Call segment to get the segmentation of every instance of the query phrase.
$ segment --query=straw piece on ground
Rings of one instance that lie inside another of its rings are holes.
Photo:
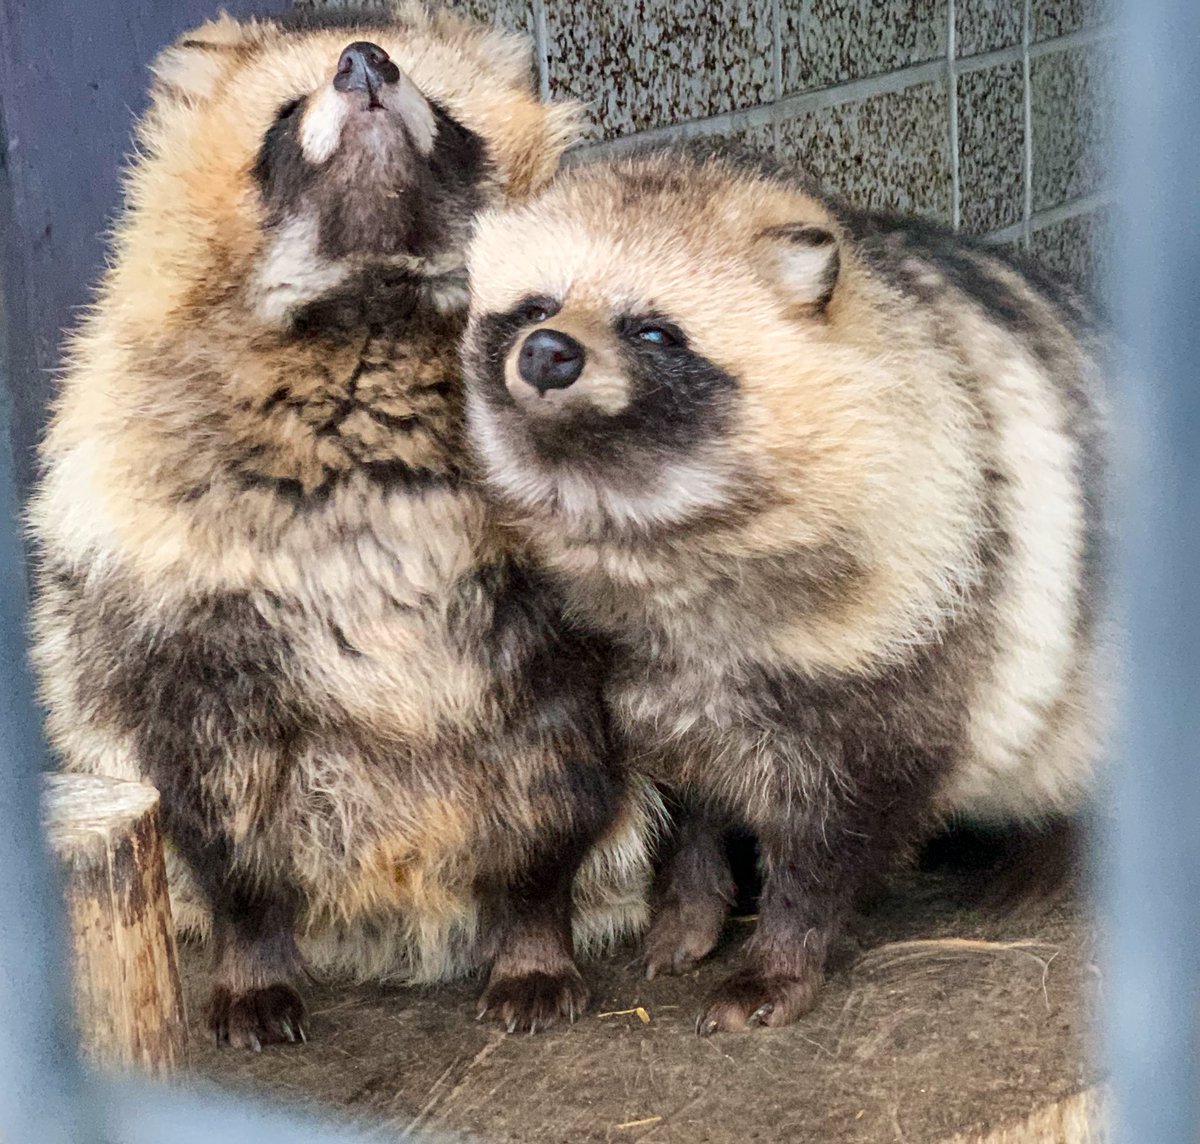
[[[1061,952],[1058,946],[1032,940],[997,941],[961,938],[944,938],[940,939],[921,939],[888,943],[866,952],[855,963],[856,967],[869,970],[882,969],[916,960],[948,955],[994,954],[1011,952],[1027,955],[1045,966],[1048,960],[1039,953],[1054,955]]]

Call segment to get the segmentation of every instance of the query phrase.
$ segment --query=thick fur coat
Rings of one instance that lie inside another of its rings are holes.
[[[304,967],[429,981],[493,964],[482,1007],[514,1027],[537,1028],[583,1009],[587,994],[572,960],[571,910],[579,946],[593,950],[642,924],[653,796],[626,790],[613,764],[598,694],[600,651],[561,621],[556,593],[489,513],[464,466],[458,342],[465,320],[464,244],[478,209],[522,200],[550,178],[573,131],[574,109],[542,104],[531,91],[526,44],[492,28],[414,11],[324,22],[216,19],[160,56],[107,272],[91,312],[72,341],[30,518],[39,552],[36,653],[52,739],[67,768],[149,780],[160,789],[179,922],[212,935],[215,980],[210,1020],[218,1039],[249,1046],[303,1035],[303,1007],[293,988]]]
[[[858,889],[942,821],[1037,822],[1078,809],[1097,756],[1101,333],[1071,288],[929,223],[852,212],[764,164],[669,152],[573,170],[533,203],[486,216],[470,251],[473,297],[468,343],[469,425],[492,491],[569,594],[574,613],[615,639],[621,652],[610,692],[633,768],[669,786],[685,807],[648,944],[649,972],[680,971],[714,945],[732,891],[720,834],[731,823],[756,833],[766,874],[759,921],[742,970],[716,989],[699,1021],[702,1032],[788,1022],[814,1002],[829,941]]]

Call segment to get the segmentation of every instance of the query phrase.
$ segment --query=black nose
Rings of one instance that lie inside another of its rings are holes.
[[[566,388],[575,382],[583,372],[586,356],[585,348],[571,336],[555,330],[543,329],[534,331],[526,339],[518,355],[518,372],[522,379],[543,393],[548,390]]]
[[[382,86],[396,82],[400,76],[399,68],[382,48],[372,42],[358,41],[347,46],[341,54],[333,84],[338,91],[367,91],[373,94]]]

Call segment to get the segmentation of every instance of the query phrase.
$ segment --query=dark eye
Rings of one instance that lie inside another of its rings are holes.
[[[284,104],[278,111],[276,117],[276,121],[282,121],[291,117],[298,109],[301,103],[301,99],[295,99]]]
[[[665,347],[680,345],[681,337],[675,331],[658,324],[648,324],[640,327],[635,331],[635,335],[639,340],[656,346]]]
[[[524,321],[528,323],[539,323],[544,321],[550,316],[549,309],[544,305],[540,303],[531,303],[523,308],[521,312],[521,316]]]

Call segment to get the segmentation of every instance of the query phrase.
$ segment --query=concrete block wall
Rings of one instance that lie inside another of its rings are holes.
[[[613,153],[640,139],[710,135],[736,138],[802,164],[826,186],[862,205],[915,211],[1021,249],[1101,293],[1111,221],[1108,141],[1113,112],[1109,81],[1114,64],[1111,0],[450,0],[455,7],[531,36],[543,93],[582,99],[590,108],[592,127],[585,154]],[[297,0],[316,5],[341,0]]]

